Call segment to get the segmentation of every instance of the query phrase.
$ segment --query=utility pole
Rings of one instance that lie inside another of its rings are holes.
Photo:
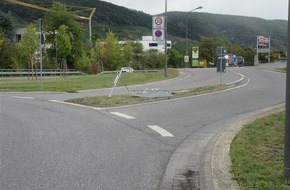
[[[164,46],[165,50],[164,48],[165,52],[164,50],[165,55],[164,70],[164,76],[167,77],[167,0],[165,0],[165,34],[164,38],[165,36]]]
[[[42,69],[43,71],[42,66],[43,66],[42,62],[43,58],[42,51],[42,47],[44,42],[43,31],[42,32],[43,28],[43,21],[41,17],[39,20],[39,44],[40,60],[39,58],[40,64],[40,80],[41,90],[43,90],[43,76]]]
[[[286,105],[285,116],[286,120],[285,125],[285,147],[284,166],[284,175],[286,179],[290,180],[290,3],[288,3],[288,44],[287,61],[286,88]]]

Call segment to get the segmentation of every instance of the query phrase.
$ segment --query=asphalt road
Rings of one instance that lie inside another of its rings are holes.
[[[221,92],[153,103],[102,109],[65,104],[58,102],[66,99],[85,96],[93,96],[101,94],[109,94],[110,89],[94,90],[72,94],[68,93],[0,93],[0,189],[7,190],[13,189],[20,190],[50,190],[137,190],[176,189],[186,187],[205,189],[204,158],[205,152],[210,144],[227,125],[248,112],[285,102],[285,95],[286,75],[268,70],[270,68],[278,65],[270,64],[256,67],[230,68],[223,75],[223,83],[237,81],[245,76],[236,88]],[[177,79],[130,87],[132,89],[156,88],[170,90],[174,90],[220,83],[220,76],[215,69],[189,69],[183,71],[183,75]],[[129,93],[123,88],[117,88],[115,93]]]

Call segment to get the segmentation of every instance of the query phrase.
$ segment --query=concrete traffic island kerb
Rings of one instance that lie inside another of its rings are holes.
[[[233,140],[238,132],[242,129],[244,125],[251,123],[258,119],[280,112],[285,110],[285,104],[280,104],[278,105],[272,106],[249,113],[243,115],[240,120],[232,124],[227,128],[220,134],[218,139],[214,146],[211,157],[211,171],[213,183],[214,190],[236,190],[241,189],[237,183],[233,178],[232,172],[230,174],[231,159],[229,153],[232,140]]]

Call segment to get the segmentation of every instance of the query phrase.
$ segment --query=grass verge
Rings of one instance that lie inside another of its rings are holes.
[[[279,72],[286,73],[287,68],[286,67],[284,68],[280,68],[274,69]]]
[[[178,98],[206,93],[223,90],[228,88],[231,86],[223,84],[221,85],[213,85],[209,86],[201,87],[173,92],[173,96],[171,97],[139,97],[128,95],[113,95],[112,97],[104,96],[89,97],[66,100],[69,102],[85,105],[97,107],[112,107],[116,106],[134,104],[150,102],[164,100],[171,98],[170,99]]]
[[[234,175],[235,180],[237,180],[242,190],[290,190],[290,180],[285,180],[283,172],[284,172],[284,139],[285,117],[285,112],[281,112],[256,121],[255,122],[245,126],[236,136],[231,145],[230,155],[232,160],[232,164],[231,168]]]
[[[87,75],[69,76],[63,77],[58,76],[50,77],[44,77],[43,82],[43,91],[68,92],[76,92],[82,90],[95,89],[106,88],[110,88],[114,85],[114,80],[117,74],[115,73],[113,74],[109,74]],[[121,78],[123,82],[127,85],[141,84],[146,83],[168,79],[177,77],[179,73],[177,69],[168,69],[167,76],[168,77],[164,77],[164,71],[152,72],[145,73],[147,72],[138,73],[140,72],[132,73],[123,73]],[[30,80],[23,78],[1,78],[0,83],[0,92],[22,92],[41,91],[40,86],[40,80]],[[119,81],[118,86],[122,86],[124,84]]]

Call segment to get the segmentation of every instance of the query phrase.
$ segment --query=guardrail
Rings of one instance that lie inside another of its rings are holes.
[[[0,69],[0,76],[4,77],[5,76],[25,76],[30,75],[32,74],[31,70],[27,69]],[[63,70],[57,69],[43,69],[42,71],[42,75],[45,76],[50,75],[48,76],[53,76],[62,74],[64,73]],[[78,74],[85,74],[81,72],[74,69],[68,69],[66,72],[67,75]],[[39,69],[35,69],[37,70],[32,73],[34,74],[36,73],[39,77],[40,75],[40,71]]]
[[[146,70],[135,70],[131,73],[145,72],[147,73],[148,72],[157,72],[161,70],[150,70],[144,69]],[[103,71],[99,73],[101,74],[108,74],[117,73],[121,70],[116,70],[114,71]],[[125,73],[125,71],[122,72]]]

